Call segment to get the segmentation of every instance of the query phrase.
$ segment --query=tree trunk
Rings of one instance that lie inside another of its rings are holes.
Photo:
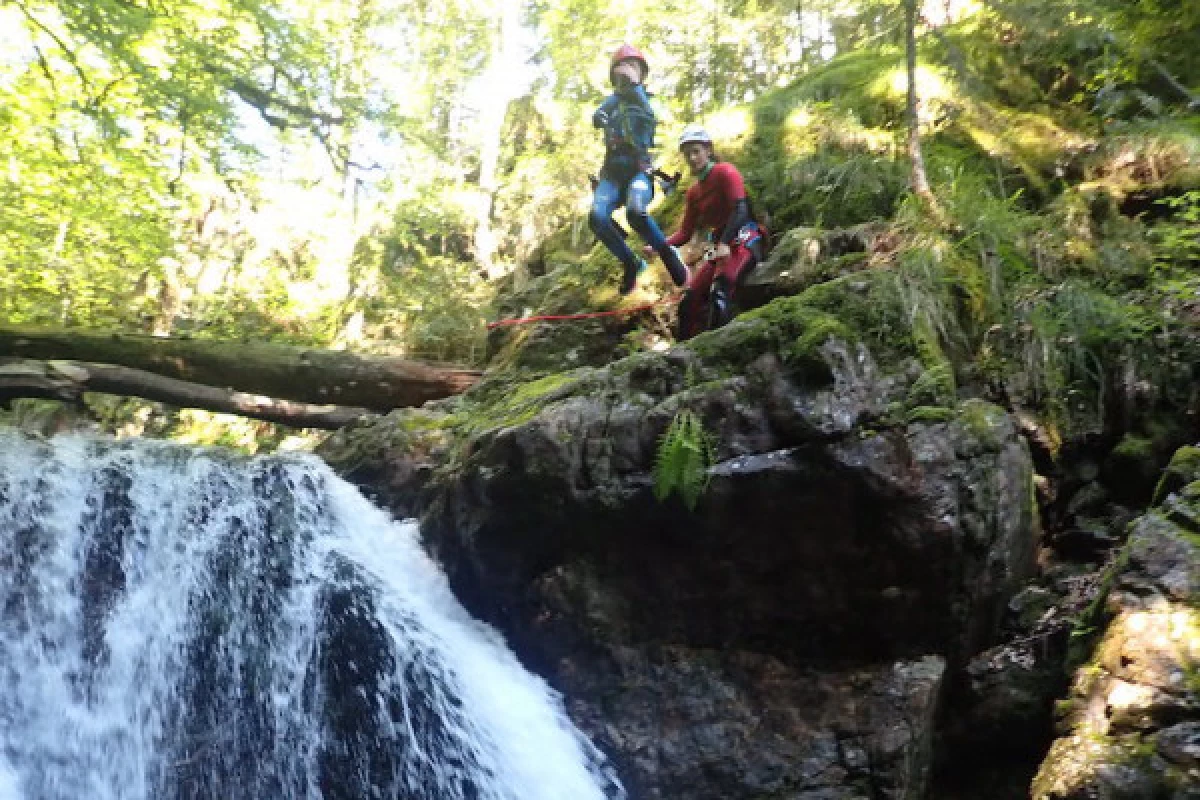
[[[799,30],[800,42],[800,48],[799,61],[803,69],[807,69],[808,53],[808,46],[807,33],[805,25],[806,4],[806,0],[797,0],[796,9]]]
[[[504,122],[515,91],[516,70],[521,66],[518,48],[520,3],[515,0],[501,0],[496,9],[494,40],[488,70],[484,79],[491,88],[480,114],[479,122],[481,131],[479,188],[481,196],[477,212],[475,239],[475,258],[488,278],[498,277],[493,264],[496,247],[496,236],[491,224],[491,217],[498,185],[497,174]]]
[[[461,393],[476,382],[480,372],[454,366],[429,364],[393,357],[369,357],[346,352],[311,349],[258,342],[170,339],[112,333],[108,334],[76,330],[38,330],[0,327],[0,355],[43,360],[60,359],[129,367],[177,380],[307,403],[358,407],[382,411],[405,406],[419,406],[425,402]]]
[[[917,47],[915,29],[917,13],[917,0],[905,0],[905,27],[907,74],[907,92],[906,113],[908,129],[908,151],[911,169],[910,183],[914,192],[923,200],[932,205],[936,202],[931,190],[925,169],[919,132],[918,101],[916,81]]]
[[[336,429],[373,414],[365,409],[340,406],[320,406],[275,399],[168,378],[138,369],[73,361],[36,361],[24,359],[0,361],[0,404],[21,397],[38,397],[69,401],[77,401],[85,391],[138,397],[182,407],[202,408],[297,427]]]

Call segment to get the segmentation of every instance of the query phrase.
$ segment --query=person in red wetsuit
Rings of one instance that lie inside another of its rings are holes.
[[[683,249],[683,259],[692,269],[679,307],[678,339],[687,339],[705,330],[720,327],[733,317],[732,301],[740,276],[752,268],[763,256],[763,231],[753,218],[741,174],[731,163],[717,161],[711,136],[700,126],[688,125],[680,137],[679,147],[697,182],[686,192],[684,216],[679,230],[666,239],[670,246]]]

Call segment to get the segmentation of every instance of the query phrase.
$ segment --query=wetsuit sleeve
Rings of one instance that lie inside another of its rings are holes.
[[[737,237],[742,228],[751,221],[748,200],[744,197],[737,201],[721,235],[719,241],[725,244],[731,244]]]
[[[673,247],[677,247],[689,241],[694,234],[696,222],[696,213],[693,193],[689,191],[685,197],[685,211],[679,230],[666,239],[667,243]]]
[[[609,95],[601,104],[593,114],[593,126],[597,128],[605,128],[610,120],[619,100],[615,95]]]
[[[732,243],[742,228],[751,221],[751,217],[743,180],[736,168],[730,166],[726,169],[722,169],[720,175],[720,191],[727,202],[732,202],[733,209],[719,238],[720,242],[728,245]]]

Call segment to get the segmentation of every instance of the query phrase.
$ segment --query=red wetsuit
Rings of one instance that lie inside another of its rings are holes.
[[[733,230],[728,230],[731,218],[739,213],[739,202],[747,199],[742,177],[736,167],[726,161],[713,164],[707,175],[687,190],[685,213],[679,230],[667,239],[668,244],[677,247],[689,241],[697,231],[705,233],[714,246],[722,241],[730,247],[730,255],[719,259],[704,260],[695,266],[680,308],[680,338],[689,338],[705,328],[709,294],[716,279],[723,277],[728,300],[732,298],[739,276],[755,263],[757,249],[751,246],[762,236],[757,226],[748,216]]]

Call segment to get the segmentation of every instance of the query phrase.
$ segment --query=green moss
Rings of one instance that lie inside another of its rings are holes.
[[[590,369],[556,373],[526,382],[518,380],[495,380],[482,385],[467,395],[447,423],[462,434],[519,425],[530,420],[549,405],[583,390],[591,373]]]
[[[953,372],[949,362],[942,363],[929,367],[912,383],[907,394],[906,402],[912,408],[924,406],[949,408],[954,406],[956,398],[956,390]]]
[[[1060,699],[1055,701],[1053,714],[1056,721],[1061,724],[1070,719],[1076,712],[1079,708],[1081,702],[1076,698],[1068,698],[1066,699]]]
[[[1153,459],[1155,450],[1154,443],[1151,439],[1133,434],[1126,434],[1112,451],[1112,455],[1117,458],[1133,462],[1142,462],[1148,459]]]
[[[690,341],[689,346],[708,364],[733,366],[747,364],[765,352],[776,352],[793,372],[819,380],[829,380],[829,370],[819,349],[832,338],[853,343],[858,336],[835,315],[809,306],[804,295],[782,298],[742,316],[724,328],[706,333]]]
[[[810,364],[821,360],[819,349],[831,339],[853,342],[856,337],[841,321],[828,313],[813,311],[808,315],[803,332],[796,336],[789,345],[784,348],[783,353],[785,362],[797,366]]]
[[[1140,733],[1134,733],[1116,737],[1102,737],[1117,748],[1117,757],[1113,760],[1119,764],[1134,768],[1148,768],[1156,753],[1155,737]]]
[[[942,406],[917,406],[907,411],[906,422],[911,423],[934,423],[947,422],[955,418],[957,411],[953,408],[949,408]]]
[[[316,449],[324,460],[345,476],[364,468],[368,470],[382,469],[399,454],[429,453],[448,444],[454,433],[454,415],[426,408],[406,408],[392,411],[385,418],[341,429],[328,437]]]
[[[850,275],[812,287],[798,297],[804,305],[828,313],[837,319],[854,334],[855,339],[867,343],[882,362],[895,362],[917,354],[911,323],[893,274],[883,271],[868,271],[863,273]]]
[[[960,404],[958,411],[958,420],[975,439],[992,448],[998,448],[1002,443],[1000,432],[1005,426],[1007,419],[1006,411],[995,405],[978,399],[969,399]]]
[[[1171,493],[1194,481],[1200,480],[1200,447],[1191,446],[1181,448],[1174,454],[1157,485],[1153,496],[1152,505],[1158,505]]]
[[[906,168],[894,156],[894,127],[901,119],[904,99],[894,90],[894,72],[902,66],[902,55],[894,48],[861,48],[812,71],[804,80],[765,95],[746,108],[729,110],[708,121],[718,136],[717,147],[722,156],[740,165],[758,207],[770,213],[773,229],[779,232],[804,223],[838,227],[890,216],[906,186]]]
[[[1152,437],[1129,433],[1124,436],[1107,457],[1106,466],[1112,477],[1122,485],[1131,497],[1136,496],[1141,498],[1143,502],[1152,494],[1159,468],[1162,448]]]

